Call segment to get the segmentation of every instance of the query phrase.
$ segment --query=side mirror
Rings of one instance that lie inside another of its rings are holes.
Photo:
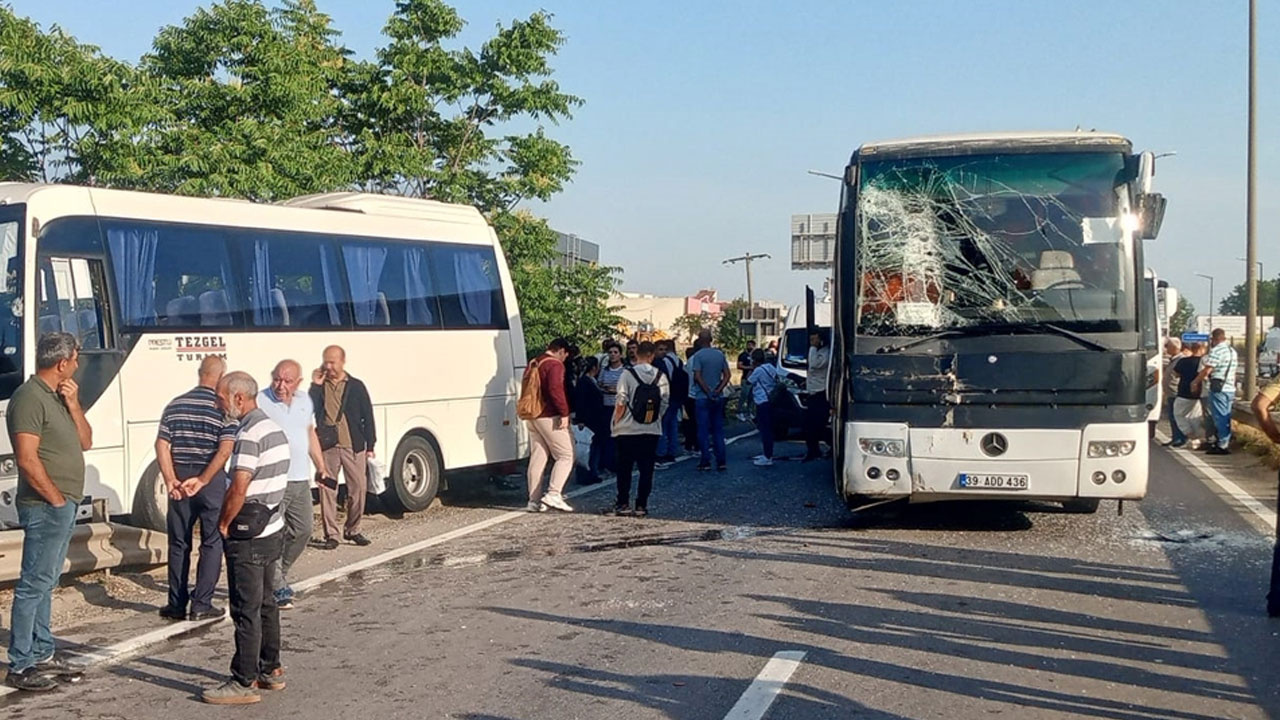
[[[1167,199],[1159,193],[1142,193],[1137,196],[1136,210],[1138,217],[1138,233],[1140,238],[1146,240],[1154,239],[1158,236],[1165,214],[1167,203]]]

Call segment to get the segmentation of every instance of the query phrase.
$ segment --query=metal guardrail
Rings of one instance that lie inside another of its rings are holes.
[[[167,535],[159,532],[106,522],[77,525],[74,529],[67,557],[63,567],[63,575],[75,575],[110,568],[126,566],[152,566],[167,563]],[[22,548],[24,534],[22,530],[0,531],[0,584],[10,584],[19,578]]]

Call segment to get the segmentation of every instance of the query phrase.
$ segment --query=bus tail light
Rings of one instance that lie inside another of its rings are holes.
[[[1089,441],[1087,451],[1089,458],[1117,457],[1121,457],[1129,455],[1135,450],[1136,445],[1135,441],[1125,440],[1123,441]]]

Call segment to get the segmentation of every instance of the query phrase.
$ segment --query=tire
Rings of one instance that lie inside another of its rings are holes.
[[[1100,498],[1076,498],[1061,502],[1066,512],[1074,514],[1092,514],[1097,512],[1100,502]]]
[[[391,482],[385,497],[394,505],[407,512],[417,512],[427,509],[436,497],[441,485],[442,465],[438,452],[430,441],[420,436],[408,435],[400,444],[394,456],[391,471]]]
[[[163,532],[167,530],[167,493],[157,464],[153,462],[144,473],[141,481],[135,491],[130,519],[133,526]]]

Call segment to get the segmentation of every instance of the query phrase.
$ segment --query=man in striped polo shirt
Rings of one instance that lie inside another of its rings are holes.
[[[284,520],[278,510],[286,492],[290,458],[287,435],[257,406],[258,386],[252,377],[244,372],[232,372],[223,377],[217,388],[218,403],[228,417],[239,422],[231,464],[231,478],[222,509],[220,524],[226,556],[231,616],[235,626],[235,652],[231,665],[231,679],[220,686],[204,690],[201,699],[210,704],[246,704],[260,701],[259,689],[282,690],[286,684],[280,660],[279,610],[271,588],[271,574],[282,553]]]
[[[155,445],[157,463],[169,497],[166,519],[169,543],[168,560],[168,604],[158,612],[162,617],[172,620],[187,620],[190,599],[190,620],[199,620],[222,617],[225,612],[212,603],[222,564],[222,538],[217,529],[226,488],[225,466],[231,454],[237,427],[218,407],[215,390],[226,369],[225,360],[216,356],[206,356],[200,364],[197,387],[172,400],[162,415]],[[201,540],[195,588],[188,593],[193,531],[198,520],[200,524]]]

